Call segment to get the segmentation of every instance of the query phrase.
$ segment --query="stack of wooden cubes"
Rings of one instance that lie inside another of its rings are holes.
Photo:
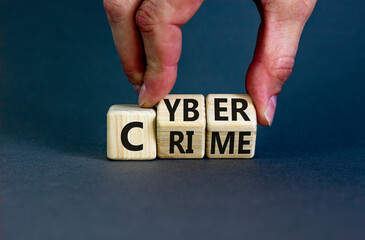
[[[253,158],[255,151],[255,147],[257,127],[256,112],[251,97],[246,94],[210,94],[205,99],[203,95],[168,95],[157,104],[157,114],[155,109],[140,108],[136,105],[113,105],[109,110],[107,116],[107,155],[109,159],[118,160],[151,160],[156,158],[183,159],[202,159],[205,155],[209,158]]]

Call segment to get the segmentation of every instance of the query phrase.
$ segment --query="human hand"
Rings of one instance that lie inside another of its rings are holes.
[[[104,0],[104,5],[112,31],[115,44],[128,80],[132,83],[139,96],[139,103],[141,107],[152,107],[170,92],[176,80],[177,74],[177,65],[181,54],[182,36],[180,27],[188,21],[194,15],[204,0]],[[282,86],[291,74],[301,34],[305,24],[312,12],[317,0],[254,0],[260,13],[262,21],[259,30],[254,57],[246,75],[246,89],[254,101],[257,112],[257,120],[262,126],[271,125],[273,120],[276,107],[277,96],[280,92]]]

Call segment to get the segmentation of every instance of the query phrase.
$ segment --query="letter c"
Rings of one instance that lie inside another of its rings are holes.
[[[123,146],[127,149],[131,151],[139,151],[143,150],[143,144],[138,145],[134,145],[130,143],[128,139],[128,135],[129,131],[133,128],[139,128],[143,129],[143,122],[133,122],[126,124],[121,133],[121,139]]]

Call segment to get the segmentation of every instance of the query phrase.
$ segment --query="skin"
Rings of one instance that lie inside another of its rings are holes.
[[[111,28],[115,44],[125,73],[139,95],[139,103],[141,107],[152,107],[170,92],[176,80],[178,62],[181,54],[182,44],[182,37],[181,26],[191,19],[205,0],[104,0],[104,5]],[[262,21],[259,28],[254,56],[246,75],[246,89],[252,98],[256,107],[258,122],[264,126],[272,125],[276,107],[277,97],[280,93],[283,85],[291,74],[294,66],[294,61],[303,29],[315,6],[317,0],[255,0]]]

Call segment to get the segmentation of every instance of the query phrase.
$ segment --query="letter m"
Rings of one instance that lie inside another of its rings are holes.
[[[212,132],[211,149],[211,154],[215,154],[217,144],[219,151],[220,154],[224,154],[229,142],[229,154],[233,154],[234,152],[234,137],[235,133],[233,132],[228,132],[225,140],[223,146],[222,143],[219,132]]]

